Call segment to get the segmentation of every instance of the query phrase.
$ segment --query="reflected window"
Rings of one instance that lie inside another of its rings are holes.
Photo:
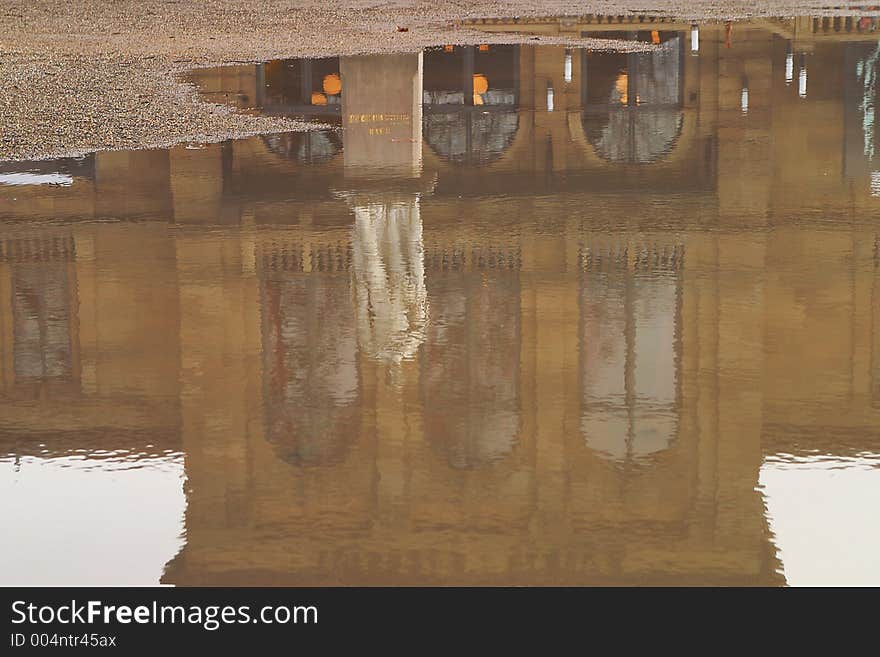
[[[71,336],[71,311],[70,288],[67,263],[62,262],[15,264],[12,269],[12,289],[14,344],[14,368],[16,381],[21,382],[71,378],[73,359]]]
[[[0,263],[9,274],[9,296],[0,302],[0,313],[8,312],[10,345],[0,345],[10,351],[0,356],[7,362],[17,388],[16,395],[28,397],[45,394],[47,390],[54,392],[77,392],[79,387],[78,368],[78,336],[76,274],[72,264],[75,259],[75,244],[71,235],[46,235],[41,237],[0,239]]]
[[[657,33],[653,38],[661,40],[658,48],[645,52],[623,53],[590,53],[586,58],[583,87],[585,97],[583,122],[587,137],[599,155],[610,162],[626,164],[647,164],[660,160],[672,150],[681,131],[684,119],[682,109],[683,37],[677,33]],[[639,33],[639,40],[651,41],[651,35]]]
[[[643,461],[671,446],[677,432],[678,369],[676,360],[679,313],[679,278],[677,269],[682,257],[680,247],[643,248],[634,259],[629,247],[611,245],[586,247],[582,252],[580,365],[581,371],[582,410],[581,427],[587,445],[603,458],[618,462]]]
[[[518,46],[491,45],[478,48],[471,46],[426,50],[424,57],[423,123],[425,140],[439,157],[458,165],[483,165],[499,157],[511,144],[518,128],[518,116],[516,111],[519,95],[518,69],[519,65]]]
[[[315,118],[319,118],[323,121],[341,117],[341,110],[343,87],[338,57],[327,58],[276,60],[262,66],[263,81],[261,91],[261,107],[265,113]]]
[[[509,147],[515,136],[518,126],[518,117],[515,110],[502,112],[480,113],[440,112],[425,114],[424,119],[425,139],[436,154],[452,163],[462,165],[484,165],[496,159]]]
[[[482,275],[477,273],[436,272],[430,277],[428,295],[431,317],[421,363],[421,390],[426,435],[432,447],[454,468],[473,468],[490,465],[509,455],[517,443],[520,423],[519,378],[520,348],[520,291],[517,274]]]
[[[290,273],[291,269],[301,269],[304,258],[302,253],[290,255],[286,252],[298,250],[278,247],[282,254],[263,252],[261,265],[261,303],[263,336],[264,398],[268,439],[282,459],[291,464],[303,466],[325,465],[339,462],[345,458],[349,445],[358,437],[360,426],[360,383],[357,362],[357,341],[355,316],[347,272],[325,271],[306,273]]]
[[[875,239],[874,246],[874,263],[873,312],[872,329],[873,327],[872,344],[872,399],[874,407],[880,409],[880,303],[877,302],[880,300],[880,235]]]
[[[843,44],[844,61],[842,79],[844,100],[843,105],[844,119],[842,123],[844,132],[843,151],[843,173],[846,178],[856,180],[867,180],[871,196],[880,196],[880,184],[877,173],[878,165],[877,140],[877,110],[880,99],[880,86],[878,82],[878,67],[880,63],[880,44],[856,43]],[[834,94],[837,90],[833,87],[829,89],[828,81],[823,79],[821,68],[811,73],[810,82],[811,86],[810,97],[814,99]],[[806,96],[807,57],[800,53],[798,58]]]

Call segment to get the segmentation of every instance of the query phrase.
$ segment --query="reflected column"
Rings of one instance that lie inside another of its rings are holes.
[[[340,66],[343,88],[344,187],[336,192],[347,200],[356,217],[352,235],[352,272],[358,331],[358,344],[366,379],[373,372],[377,439],[378,511],[380,524],[397,524],[405,519],[407,469],[404,459],[406,442],[421,434],[421,416],[418,404],[417,368],[413,360],[423,340],[428,314],[419,196],[431,186],[422,179],[422,121],[423,61],[421,52],[404,54],[341,58]]]
[[[211,533],[218,532],[216,540],[231,540],[230,528],[246,526],[249,522],[253,483],[250,468],[254,443],[262,438],[261,407],[261,345],[259,287],[252,265],[242,244],[248,244],[246,232],[209,233],[195,229],[183,229],[176,236],[176,256],[180,303],[180,354],[181,408],[188,488],[187,532],[190,558],[194,550],[216,544]]]

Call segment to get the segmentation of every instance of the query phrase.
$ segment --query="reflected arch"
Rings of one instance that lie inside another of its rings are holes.
[[[276,155],[281,159],[307,165],[322,164],[330,161],[342,151],[342,141],[337,131],[329,130],[322,130],[320,131],[307,131],[280,133],[263,136],[262,140],[269,151]]]
[[[635,243],[608,238],[594,241],[581,247],[580,322],[580,345],[581,431],[584,444],[593,455],[610,464],[650,465],[675,445],[678,433],[680,398],[681,265],[684,249],[681,244]]]
[[[510,456],[518,444],[521,423],[520,410],[520,292],[518,278],[502,275],[483,278],[478,275],[440,272],[431,278],[429,289],[432,318],[422,351],[420,384],[425,436],[432,450],[454,469],[473,469],[491,466]]]
[[[333,465],[344,461],[352,444],[359,438],[362,405],[360,378],[357,359],[357,333],[349,280],[345,273],[327,272],[300,274],[278,271],[287,263],[296,263],[295,257],[285,261],[273,261],[265,255],[261,275],[262,355],[266,438],[281,461],[300,467]]]
[[[436,111],[426,112],[423,120],[425,140],[433,152],[441,159],[452,164],[462,166],[480,166],[489,164],[501,157],[514,141],[519,125],[519,119],[516,110],[487,112],[475,111],[471,108],[461,108],[451,111]]]
[[[642,165],[655,163],[666,158],[675,148],[684,127],[683,79],[684,63],[683,37],[679,34],[666,37],[656,49],[648,52],[594,54],[589,57],[584,68],[584,97],[583,130],[586,138],[599,158],[611,163],[626,165]]]
[[[433,153],[440,159],[457,166],[482,166],[497,160],[512,144],[519,128],[519,46],[487,45],[478,48],[473,46],[450,46],[426,51],[424,55],[423,120],[423,138]]]

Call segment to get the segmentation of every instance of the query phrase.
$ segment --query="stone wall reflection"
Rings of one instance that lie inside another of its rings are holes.
[[[583,413],[581,426],[587,445],[604,456],[618,461],[637,462],[669,447],[676,437],[680,353],[676,338],[680,331],[679,298],[681,282],[677,270],[684,257],[683,248],[677,245],[625,243],[609,244],[607,239],[584,248],[580,255],[584,271],[581,280],[581,382],[583,393]]]
[[[264,400],[266,407],[266,436],[283,460],[297,466],[327,465],[344,459],[348,444],[357,439],[361,401],[357,358],[357,337],[349,280],[345,274],[317,273],[310,276],[272,276],[262,281],[261,312],[263,319],[263,377],[266,388]]]
[[[842,453],[876,449],[880,340],[877,209],[864,152],[864,90],[836,79],[845,57],[826,43],[816,42],[806,100],[785,83],[786,44],[764,28],[737,31],[738,47],[726,49],[723,32],[702,31],[699,59],[681,62],[681,131],[672,149],[648,163],[599,157],[583,126],[585,53],[571,53],[571,82],[566,82],[566,48],[524,49],[498,60],[515,67],[520,119],[508,138],[470,142],[479,173],[433,147],[422,152],[420,62],[415,54],[387,59],[387,88],[396,89],[393,133],[361,121],[354,161],[346,167],[333,139],[258,139],[197,149],[97,155],[93,170],[71,168],[72,186],[0,193],[0,213],[6,220],[66,219],[38,229],[76,249],[28,256],[20,239],[39,231],[22,221],[7,221],[0,261],[0,440],[5,454],[65,451],[71,444],[92,458],[105,448],[184,449],[187,473],[186,546],[165,572],[167,583],[779,583],[781,578],[756,481],[765,454]],[[370,61],[355,60],[321,74],[343,73],[340,111],[346,111],[347,71],[369,69]],[[355,175],[352,169],[383,158],[396,175]],[[487,73],[487,106],[507,88],[504,78]],[[454,154],[467,152],[467,133],[456,135]],[[747,115],[741,105],[744,75],[750,91]],[[555,92],[552,112],[546,105],[548,79]]]
[[[439,273],[432,277],[429,297],[433,313],[422,358],[420,378],[426,437],[432,446],[453,468],[473,468],[492,465],[510,454],[518,442],[520,427],[519,391],[520,335],[519,285],[516,274],[486,275],[478,273]]]

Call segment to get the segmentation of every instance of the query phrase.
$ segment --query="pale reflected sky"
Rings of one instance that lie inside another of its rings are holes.
[[[10,460],[0,461],[0,518],[12,540],[0,541],[0,584],[7,586],[64,585],[157,585],[165,565],[183,546],[183,524],[185,508],[183,459],[176,456],[134,462],[111,459],[99,461],[71,457],[47,459],[27,457],[17,464]],[[859,458],[769,459],[762,467],[760,477],[770,525],[789,586],[880,586],[880,456]]]
[[[0,541],[0,586],[65,585],[157,585],[165,565],[181,549],[185,506],[183,457],[178,455],[133,461],[119,459],[93,460],[71,457],[46,459],[27,457],[17,464],[11,460],[0,460],[0,517],[7,539]]]
[[[868,455],[862,458],[822,458],[791,460],[776,459],[767,461],[761,468],[760,481],[765,496],[769,520],[788,584],[792,586],[880,586],[880,456]]]

